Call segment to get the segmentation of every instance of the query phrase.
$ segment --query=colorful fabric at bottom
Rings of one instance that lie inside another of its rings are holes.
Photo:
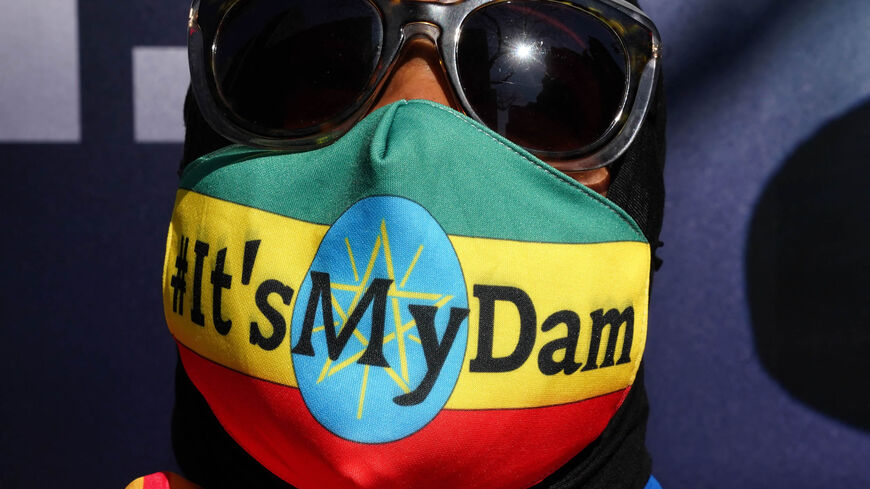
[[[184,478],[174,473],[168,472],[159,472],[137,479],[129,484],[125,489],[202,489],[201,487],[188,481]]]
[[[188,481],[179,475],[169,472],[161,472],[138,478],[131,483],[124,489],[202,489],[201,487]],[[662,489],[662,487],[652,475],[644,489]]]

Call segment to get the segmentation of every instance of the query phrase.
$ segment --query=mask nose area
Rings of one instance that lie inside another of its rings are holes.
[[[373,172],[383,179],[391,179],[398,175],[403,175],[415,166],[418,170],[435,171],[445,165],[458,164],[468,164],[473,152],[464,145],[446,151],[447,141],[461,141],[470,136],[478,135],[478,129],[460,114],[428,99],[400,99],[369,117],[376,126],[369,137],[369,163]],[[488,140],[482,145],[475,148],[484,151],[497,151],[502,148],[492,140]]]

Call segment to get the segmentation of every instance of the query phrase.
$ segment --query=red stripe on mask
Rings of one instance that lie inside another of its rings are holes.
[[[208,360],[179,344],[183,366],[225,429],[238,443],[265,467],[289,483],[301,489],[318,488],[386,488],[396,486],[432,489],[447,487],[472,487],[484,489],[504,489],[529,487],[553,472],[599,436],[628,393],[628,389],[580,402],[544,408],[489,410],[443,410],[424,428],[404,439],[384,444],[363,444],[340,438],[322,427],[309,412],[298,389],[263,381],[234,371]]]

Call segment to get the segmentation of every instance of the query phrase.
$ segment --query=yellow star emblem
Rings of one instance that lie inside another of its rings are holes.
[[[355,282],[350,284],[331,282],[331,289],[352,292],[352,299],[346,308],[342,307],[335,295],[332,296],[332,305],[339,317],[338,326],[339,332],[343,329],[351,313],[357,305],[372,279],[373,270],[378,257],[383,253],[388,276],[392,283],[388,291],[394,322],[394,331],[383,338],[383,346],[396,341],[401,372],[396,372],[392,366],[387,366],[385,370],[394,383],[405,393],[410,392],[407,347],[407,340],[421,344],[419,337],[408,332],[417,326],[414,320],[403,322],[400,305],[400,299],[432,302],[435,307],[440,308],[450,302],[454,297],[449,295],[408,290],[406,285],[424,249],[422,243],[418,248],[415,255],[402,276],[401,280],[397,281],[390,242],[385,220],[381,220],[380,232],[373,245],[365,271],[360,278],[349,237],[345,237],[348,258]],[[353,334],[359,345],[359,350],[339,363],[335,363],[327,357],[318,377],[317,384],[326,381],[335,374],[356,363],[363,354],[369,343],[368,338],[356,328]],[[369,375],[371,365],[364,365],[360,386],[357,414],[357,420],[362,418]],[[325,327],[321,325],[313,330],[313,333],[324,332]]]

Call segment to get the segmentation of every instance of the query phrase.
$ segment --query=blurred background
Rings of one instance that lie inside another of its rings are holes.
[[[646,368],[652,408],[648,439],[656,475],[666,488],[866,488],[870,486],[870,263],[866,251],[870,210],[870,1],[758,0],[752,2],[648,0],[643,4],[663,36],[669,119],[664,264],[653,285]],[[0,223],[6,237],[1,240],[0,369],[6,372],[0,397],[0,488],[121,487],[139,475],[175,468],[169,438],[175,350],[163,320],[160,285],[164,243],[174,195],[183,134],[182,103],[189,78],[184,47],[188,4],[180,0],[0,0]]]

